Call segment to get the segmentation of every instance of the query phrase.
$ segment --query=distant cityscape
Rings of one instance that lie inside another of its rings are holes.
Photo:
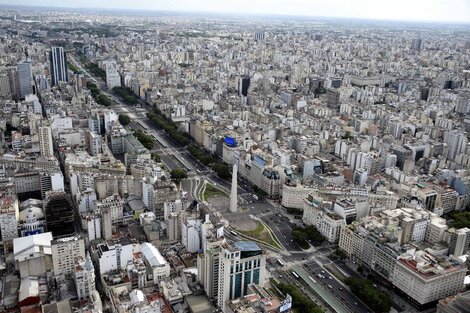
[[[0,5],[0,312],[149,313],[317,313],[416,312],[470,313],[470,24],[428,23],[329,18],[198,13],[55,8]]]

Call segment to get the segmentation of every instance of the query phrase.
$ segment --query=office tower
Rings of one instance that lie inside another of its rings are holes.
[[[447,157],[448,159],[453,160],[460,154],[464,154],[467,146],[468,142],[466,134],[457,130],[453,130],[444,133],[444,142],[446,142],[448,146]]]
[[[50,54],[50,71],[52,86],[58,85],[59,82],[68,82],[67,63],[66,53],[64,52],[63,47],[52,47]]]
[[[121,86],[121,79],[119,74],[117,71],[117,67],[116,62],[112,61],[106,63],[105,67],[106,75],[106,82],[108,89],[112,89],[112,88],[117,86]]]
[[[337,112],[339,112],[340,106],[340,92],[336,90],[332,89],[328,89],[326,93],[327,100],[327,104],[328,108],[330,108],[336,111]]]
[[[248,76],[243,76],[239,78],[238,91],[239,95],[242,95],[246,97],[248,94],[248,90],[250,86],[250,77]]]
[[[9,77],[7,73],[0,73],[0,99],[7,99],[12,95],[10,86],[10,82]]]
[[[420,38],[416,38],[412,40],[411,45],[411,49],[420,51],[422,49],[423,45],[422,39]]]
[[[17,64],[18,85],[19,87],[19,98],[24,99],[26,95],[30,94],[33,92],[32,87],[32,74],[31,63],[27,61],[24,61]]]
[[[234,164],[233,166],[232,177],[231,191],[230,202],[230,211],[233,212],[237,212],[237,201],[238,203],[237,194],[237,173],[238,169],[237,164]]]
[[[456,228],[451,228],[448,230],[449,236],[449,254],[459,257],[466,254],[469,249],[470,243],[470,229],[468,228],[454,229]]]
[[[50,158],[54,157],[53,143],[52,132],[51,127],[47,121],[48,120],[43,120],[41,126],[38,126],[38,131],[40,150],[41,155],[45,158]]]
[[[266,268],[266,254],[256,243],[247,241],[239,241],[232,244],[226,244],[222,246],[220,251],[219,272],[218,306],[225,312],[226,301],[246,296],[248,292],[248,286],[253,283],[262,286],[264,285]]]
[[[84,239],[80,236],[72,236],[68,237],[64,237],[59,239],[52,240],[51,244],[52,258],[53,267],[54,275],[66,275],[74,273],[75,261],[77,257],[85,258],[85,246]]]
[[[51,191],[46,193],[46,198],[44,202],[44,210],[46,217],[46,225],[48,231],[52,232],[54,238],[73,234],[75,232],[74,217],[74,210],[71,201],[70,196],[66,193],[62,191]]]
[[[266,33],[264,32],[255,32],[254,35],[254,39],[260,41],[265,40],[266,38]]]
[[[10,89],[10,91],[14,100],[18,100],[20,96],[20,87],[19,83],[18,72],[16,67],[12,67],[7,70],[7,74],[9,79]]]

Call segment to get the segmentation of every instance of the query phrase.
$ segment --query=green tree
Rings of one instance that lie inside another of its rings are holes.
[[[103,94],[99,94],[97,102],[102,105],[106,107],[107,107],[111,106],[112,102],[110,98],[107,96]]]
[[[178,183],[182,180],[187,178],[188,177],[187,173],[184,169],[180,168],[176,168],[172,170],[171,169],[170,175],[171,179]]]
[[[371,281],[367,279],[363,279],[350,277],[345,282],[351,289],[351,290],[358,298],[367,303],[367,304],[374,312],[379,313],[389,312],[392,304],[392,300],[389,294],[381,291],[375,287]]]
[[[209,166],[218,174],[219,178],[226,180],[231,178],[231,175],[229,167],[226,163],[214,163]]]
[[[123,113],[119,114],[119,121],[121,125],[125,126],[129,124],[131,120],[129,116],[125,114],[121,114]]]
[[[143,146],[149,150],[152,150],[153,148],[154,143],[153,138],[149,135],[146,134],[140,130],[138,130],[134,132],[134,136],[140,141]]]
[[[336,249],[334,254],[341,260],[343,260],[347,258],[348,256],[346,252],[339,248]]]
[[[293,241],[297,243],[300,247],[304,249],[308,249],[309,247],[309,245],[307,241],[308,237],[306,233],[302,231],[298,230],[293,230],[291,234],[292,234],[292,237]]]
[[[310,225],[305,228],[305,231],[307,235],[309,240],[310,240],[314,243],[319,245],[325,241],[325,239],[323,236],[314,225]]]
[[[282,282],[275,285],[284,295],[289,294],[292,298],[292,305],[295,312],[310,313],[322,313],[322,310],[311,300],[298,288],[294,285]]]
[[[151,156],[154,161],[158,163],[162,162],[161,161],[161,160],[160,156],[156,153],[151,153]]]

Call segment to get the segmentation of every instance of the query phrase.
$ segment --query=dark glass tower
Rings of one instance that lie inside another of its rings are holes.
[[[50,54],[50,66],[52,86],[56,85],[60,82],[68,82],[67,65],[67,58],[65,53],[63,47],[52,47]]]

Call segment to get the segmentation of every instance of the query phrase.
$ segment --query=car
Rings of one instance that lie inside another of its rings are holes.
[[[357,302],[353,302],[355,303],[353,304],[357,306],[359,304]]]
[[[330,285],[327,286],[331,289],[332,289],[334,288]]]
[[[332,279],[332,276],[329,276],[329,279]]]
[[[323,274],[326,272],[323,270],[320,272]]]
[[[341,287],[338,289],[342,291],[344,289]]]

